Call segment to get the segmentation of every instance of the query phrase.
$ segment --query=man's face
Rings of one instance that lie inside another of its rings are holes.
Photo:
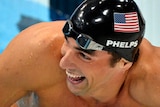
[[[62,47],[61,51],[63,56],[60,62],[60,66],[65,70],[67,77],[67,83],[69,90],[73,93],[77,95],[87,95],[95,97],[99,95],[100,93],[109,92],[112,90],[113,81],[115,81],[115,78],[118,74],[119,69],[117,66],[113,67],[110,66],[110,60],[112,56],[106,51],[86,51],[82,49],[78,46],[73,38],[67,37]]]

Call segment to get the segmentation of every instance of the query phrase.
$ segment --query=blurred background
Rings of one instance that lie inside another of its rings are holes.
[[[21,31],[27,27],[33,24],[46,21],[46,22],[50,21],[61,20],[69,18],[69,17],[74,10],[83,0],[0,0],[0,49],[0,53],[1,53],[12,39]],[[146,21],[146,27],[145,38],[149,39],[152,43],[153,44],[157,46],[160,46],[160,34],[159,30],[160,18],[160,11],[159,13],[160,7],[160,0],[135,0],[141,10]]]

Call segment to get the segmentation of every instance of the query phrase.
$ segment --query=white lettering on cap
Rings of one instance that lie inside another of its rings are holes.
[[[106,46],[110,46],[118,48],[126,48],[137,47],[138,43],[138,40],[133,41],[129,42],[115,41],[111,40],[107,40],[106,45]]]

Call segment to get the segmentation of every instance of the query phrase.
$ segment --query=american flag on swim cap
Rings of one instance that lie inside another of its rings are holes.
[[[131,12],[127,13],[114,13],[114,31],[117,32],[128,33],[132,33],[139,32],[139,24],[138,19],[137,12]]]

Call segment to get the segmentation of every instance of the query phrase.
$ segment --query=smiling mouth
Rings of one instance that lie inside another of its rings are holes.
[[[71,73],[67,71],[66,70],[66,74],[67,76],[69,81],[73,84],[78,84],[82,82],[85,78],[84,76],[76,74]]]

